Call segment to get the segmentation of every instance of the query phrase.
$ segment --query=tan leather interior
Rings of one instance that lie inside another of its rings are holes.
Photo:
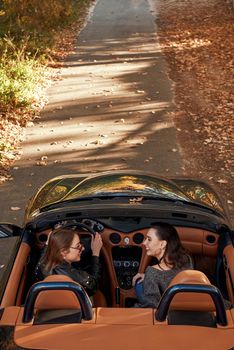
[[[227,287],[229,299],[232,303],[234,306],[234,247],[231,245],[226,246],[223,253],[224,259],[225,271],[226,275]]]
[[[45,291],[40,293],[36,299],[35,308],[39,310],[40,309],[46,310],[47,309],[73,309],[80,308],[79,302],[75,295],[72,291],[66,291]],[[93,297],[93,301],[94,307],[103,307],[107,306],[106,298],[102,292],[98,290]],[[44,279],[44,282],[61,282],[66,281],[75,282],[67,276],[63,275],[51,275]]]
[[[105,297],[103,293],[99,290],[96,290],[98,291],[94,294],[93,299],[93,303],[94,307],[105,307],[107,306],[107,302]]]
[[[113,259],[112,258],[112,249],[115,245],[110,240],[110,235],[114,232],[119,233],[121,237],[121,241],[116,246],[124,247],[126,246],[125,242],[125,238],[129,238],[129,245],[134,246],[140,246],[143,251],[141,262],[139,268],[139,272],[144,272],[147,266],[150,265],[151,258],[144,254],[145,250],[143,244],[136,245],[133,240],[134,233],[142,233],[145,239],[149,228],[134,231],[129,234],[126,234],[118,231],[114,231],[110,229],[106,228],[103,233],[102,231],[102,235],[104,246],[102,250],[105,259],[109,274],[112,288],[111,289],[112,304],[115,308],[118,306],[115,301],[115,288],[119,286],[116,276],[114,265],[110,263]],[[217,252],[218,235],[212,233],[201,229],[191,228],[176,227],[177,230],[183,245],[191,254],[203,255],[205,251],[208,256],[215,257]],[[124,306],[126,298],[136,298],[135,293],[133,288],[126,290],[120,288],[120,307]],[[212,243],[209,243],[208,236],[210,239],[210,236],[214,237]]]
[[[179,348],[184,349],[217,350],[231,349],[233,344],[234,316],[234,310],[227,310],[228,325],[224,327],[218,327],[219,329],[203,327],[168,325],[164,323],[154,322],[154,310],[150,309],[143,309],[99,308],[94,311],[94,315],[92,320],[83,322],[80,324],[43,325],[37,326],[32,323],[24,324],[22,322],[23,308],[15,307],[9,307],[4,318],[4,324],[6,324],[7,314],[13,325],[16,323],[14,338],[16,345],[28,349],[36,349],[77,350],[77,343],[84,350],[89,350],[93,348],[108,348],[115,350],[126,347],[130,350],[138,349],[142,345],[142,349],[153,350],[156,348],[161,349],[163,343],[163,350],[170,350],[175,348],[175,344],[179,344]]]
[[[99,324],[112,324],[119,325],[123,324],[127,325],[129,324],[142,325],[151,325],[153,324],[154,314],[154,310],[152,309],[122,308],[97,308],[97,316],[96,323]]]
[[[218,239],[218,235],[212,232],[207,231],[202,229],[186,227],[175,227],[180,237],[180,239],[184,247],[193,254],[202,254],[215,257],[217,253]],[[120,234],[121,238],[120,243],[117,245],[123,246],[127,246],[124,242],[124,238],[127,237],[129,238],[129,245],[136,245],[132,238],[135,233],[142,233],[146,239],[148,228],[133,231],[127,234],[113,229],[105,228],[103,232],[101,233],[104,244],[104,246],[108,251],[112,246],[116,246],[110,240],[110,235],[114,232]],[[49,236],[51,230],[49,229],[42,232],[36,234],[37,239],[37,243],[40,247],[43,246],[40,237],[45,235]],[[141,243],[139,246],[143,246]]]
[[[128,233],[119,232],[121,241],[117,244],[113,244],[110,240],[110,234],[117,231],[105,228],[102,234],[104,246],[102,250],[102,257],[107,270],[109,287],[112,299],[111,307],[97,307],[94,311],[93,320],[70,324],[54,324],[34,325],[33,321],[26,324],[22,323],[22,318],[24,309],[16,306],[20,301],[24,288],[25,267],[30,253],[30,248],[26,243],[21,244],[3,299],[1,306],[5,308],[0,321],[0,325],[15,325],[14,341],[22,348],[37,349],[75,350],[79,348],[83,350],[108,348],[115,350],[125,348],[129,350],[142,349],[152,350],[157,349],[171,350],[178,344],[180,349],[218,350],[231,349],[234,343],[234,309],[226,311],[228,323],[225,327],[217,326],[218,328],[186,326],[182,325],[169,325],[164,322],[156,322],[154,316],[155,310],[149,309],[127,308],[123,307],[127,298],[135,298],[134,289],[120,289],[120,307],[115,307],[115,289],[118,285],[112,257],[112,248],[117,246],[126,247],[126,238],[130,238],[128,245],[141,247],[143,252],[139,267],[139,272],[143,272],[152,261],[145,253],[142,243],[136,245],[132,238],[134,233],[142,233],[145,237],[148,230],[147,228]],[[182,243],[192,254],[204,257],[216,258],[218,243],[218,235],[201,229],[177,227]],[[65,291],[47,291],[39,294],[35,306],[36,310],[55,309],[59,308],[72,309],[80,308],[79,302],[73,292]],[[194,293],[180,293],[175,296],[170,307],[175,310],[214,311],[214,305],[210,296]],[[204,273],[194,270],[186,270],[178,274],[169,285],[180,284],[194,284],[209,285],[210,281]],[[233,302],[234,263],[234,248],[230,245],[224,249],[224,254],[227,264],[226,275],[228,283],[228,291],[230,298]],[[44,281],[72,281],[69,277],[61,275],[51,275]],[[107,301],[99,291],[93,298],[96,307]]]
[[[76,296],[72,291],[59,290],[55,290],[53,291],[44,291],[40,293],[37,297],[35,304],[35,309],[39,310],[54,309],[80,309],[80,304]],[[67,276],[63,275],[51,275],[44,279],[44,282],[71,282],[75,283],[72,279]]]
[[[170,309],[177,310],[205,311],[215,311],[214,303],[210,295],[205,294],[201,293],[177,293],[174,297],[170,305]],[[168,288],[174,285],[179,284],[192,284],[207,285],[211,285],[209,280],[205,274],[199,271],[195,270],[185,270],[178,273],[173,279],[169,285]]]
[[[145,239],[148,229],[148,228],[134,231],[127,234],[122,232],[107,228],[106,227],[102,233],[103,244],[102,255],[108,276],[108,281],[112,307],[125,307],[125,303],[127,299],[134,299],[136,296],[133,288],[127,289],[121,288],[116,277],[115,267],[113,263],[112,250],[115,247],[124,247],[129,246],[138,247],[143,250],[138,271],[141,272],[145,271],[146,267],[151,264],[151,258],[146,255],[143,244],[136,244],[133,239],[134,234],[141,233]],[[215,258],[217,252],[218,240],[218,235],[202,229],[192,228],[176,227],[183,245],[192,254],[197,254],[197,256],[203,256]],[[11,276],[2,301],[2,306],[19,305],[22,303],[22,297],[24,289],[26,273],[25,267],[30,253],[30,248],[26,243],[22,243],[13,268]],[[106,306],[106,299],[102,293],[98,292],[94,297],[94,306]],[[114,231],[120,235],[120,242],[117,244],[111,243],[110,236]],[[120,305],[116,304],[116,287],[120,287]],[[51,231],[47,230],[37,234],[38,243],[40,240],[40,235],[49,235]],[[232,256],[227,249],[227,259],[230,261],[229,266],[233,266]],[[53,292],[47,292],[45,300],[48,298],[53,299],[53,302],[56,306],[56,298],[48,296]],[[230,295],[233,297],[229,278],[229,285]],[[128,244],[126,244],[126,237],[128,240]],[[40,301],[42,297],[41,295],[38,300]]]
[[[15,325],[15,324],[20,312],[20,307],[14,306],[9,306],[4,309],[2,316],[0,319],[0,326],[2,325],[6,326],[10,326]]]
[[[20,247],[17,256],[15,260],[9,280],[5,291],[1,302],[1,307],[5,308],[4,307],[16,305],[17,298],[17,294],[19,291],[22,295],[22,291],[21,284],[25,282],[25,279],[23,277],[30,252],[30,248],[29,245],[23,242]],[[18,302],[19,304],[19,299]]]
[[[142,256],[139,268],[139,272],[144,272],[147,266],[151,264],[151,258],[146,255],[143,244],[136,244],[133,239],[134,234],[138,233],[142,234],[145,240],[148,230],[148,228],[133,231],[127,234],[120,231],[114,230],[106,227],[101,234],[103,241],[102,255],[105,262],[105,267],[107,270],[110,283],[111,303],[113,307],[124,307],[126,299],[133,298],[136,298],[134,288],[126,289],[121,288],[116,277],[115,267],[113,263],[112,250],[115,246],[122,247],[130,246],[142,248]],[[180,227],[176,227],[182,243],[191,255],[206,256],[214,258],[217,253],[218,239],[218,235],[214,233],[202,229],[186,227],[188,228]],[[116,244],[111,242],[110,237],[113,232],[118,234],[120,237],[120,242]],[[49,235],[51,231],[47,230],[37,234],[38,245],[41,245],[40,235]],[[116,287],[120,287],[120,305],[116,304]],[[100,297],[95,306],[106,306],[101,301],[100,305]],[[126,245],[126,239],[130,242]],[[95,297],[94,300],[98,298]]]
[[[233,348],[233,337],[234,325],[229,313],[228,319],[229,323],[227,327],[219,328],[202,327],[170,325],[166,325],[157,323],[154,325],[152,321],[152,310],[142,310],[139,315],[139,321],[137,315],[137,310],[129,310],[129,318],[126,314],[126,324],[121,314],[122,309],[116,309],[110,310],[99,309],[95,324],[90,322],[78,324],[44,325],[37,326],[29,324],[24,325],[17,322],[15,329],[14,338],[16,344],[22,348],[35,349],[77,350],[78,348],[84,350],[107,348],[113,350],[126,349],[131,350],[142,349],[153,350],[157,349],[170,350],[174,349],[225,350]],[[116,323],[112,322],[116,317]]]

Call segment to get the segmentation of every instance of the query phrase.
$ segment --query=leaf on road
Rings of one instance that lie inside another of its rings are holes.
[[[20,207],[11,206],[13,207],[9,208],[13,211],[17,211],[21,209]]]
[[[218,183],[223,184],[227,184],[228,182],[228,181],[224,179],[221,179],[217,180]]]

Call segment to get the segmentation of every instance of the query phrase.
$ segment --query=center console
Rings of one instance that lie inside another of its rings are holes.
[[[126,290],[132,288],[132,280],[133,276],[137,274],[140,265],[142,254],[142,248],[137,246],[116,246],[112,248],[112,258],[115,271],[118,283],[120,288]]]

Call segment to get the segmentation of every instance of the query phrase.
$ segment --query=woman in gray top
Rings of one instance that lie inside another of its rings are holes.
[[[143,243],[145,247],[147,255],[157,258],[158,261],[156,265],[146,267],[145,273],[139,273],[134,276],[132,284],[135,287],[138,303],[134,306],[143,308],[150,307],[156,308],[163,293],[177,273],[186,269],[193,269],[192,261],[190,257],[182,246],[176,229],[172,226],[166,223],[160,223],[152,225],[148,232],[145,240]]]

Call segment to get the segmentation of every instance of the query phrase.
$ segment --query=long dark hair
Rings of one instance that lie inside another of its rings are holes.
[[[159,266],[160,265],[160,261],[164,260],[165,264],[174,268],[180,268],[189,263],[189,255],[182,245],[178,234],[176,230],[172,225],[166,223],[162,223],[160,222],[158,223],[153,223],[151,226],[155,231],[156,236],[161,240],[165,240],[167,243],[164,254],[163,255],[159,262]]]
[[[75,235],[79,236],[78,232],[68,228],[58,228],[52,232],[49,238],[48,246],[46,250],[45,254],[43,258],[43,264],[45,268],[47,271],[51,271],[54,267],[58,265],[63,261],[63,257],[61,253],[62,250],[68,250],[71,246]]]

